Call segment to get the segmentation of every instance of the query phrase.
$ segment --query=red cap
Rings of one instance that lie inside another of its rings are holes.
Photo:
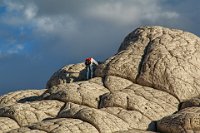
[[[91,57],[89,58],[84,59],[86,60],[90,60],[90,62],[92,58]]]

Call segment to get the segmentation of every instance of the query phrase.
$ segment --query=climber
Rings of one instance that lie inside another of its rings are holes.
[[[94,68],[94,67],[98,65],[98,62],[96,61],[92,58],[87,58],[85,59],[86,71],[86,78],[87,80],[93,78]]]

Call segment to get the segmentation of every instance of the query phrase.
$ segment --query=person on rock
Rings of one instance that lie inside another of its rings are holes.
[[[91,58],[87,58],[85,59],[86,71],[86,78],[87,80],[93,78],[94,68],[94,67],[98,65],[98,62],[94,60],[94,59],[90,57]]]

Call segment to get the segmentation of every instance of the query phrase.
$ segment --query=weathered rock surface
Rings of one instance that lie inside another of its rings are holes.
[[[31,129],[27,127],[23,127],[13,130],[9,131],[8,133],[47,133],[47,132],[40,130]]]
[[[158,126],[158,131],[162,132],[173,133],[193,133],[197,132],[196,133],[200,132],[200,107],[190,107],[192,108],[187,108],[182,110],[177,113],[170,116],[165,117],[159,121],[158,120],[157,128]]]
[[[190,33],[179,30],[165,28],[155,26],[157,27],[142,27],[137,29],[128,35],[125,39],[121,45],[119,49],[119,53],[112,57],[107,60],[97,68],[96,73],[97,76],[108,76],[108,75],[121,77],[130,80],[135,83],[142,85],[151,87],[168,92],[180,99],[181,101],[184,100],[189,99],[200,94],[200,38]]]
[[[60,111],[64,104],[63,102],[53,100],[49,101],[47,100],[43,100],[45,101],[39,101],[28,103],[19,103],[9,106],[5,106],[7,107],[0,108],[0,116],[7,117],[14,119],[20,126],[24,126],[32,124],[43,120],[47,118],[52,118],[56,117],[59,111]]]
[[[104,86],[104,79],[100,77],[95,77],[87,81],[94,83],[95,83],[101,86]]]
[[[131,129],[132,130],[123,131],[119,131],[114,133],[155,133],[157,132],[145,131],[135,129]]]
[[[48,99],[54,99],[59,100],[65,102],[72,102],[83,105],[86,105],[90,107],[98,108],[100,100],[100,96],[104,94],[110,92],[105,87],[90,81],[85,81],[81,82],[77,82],[55,86],[51,88],[47,91],[44,93],[48,93],[45,95],[49,95]]]
[[[131,85],[132,84],[134,83],[126,79],[114,76],[106,76],[104,82],[105,87],[109,89],[110,93],[111,92],[122,90]]]
[[[39,123],[35,124],[31,126],[26,127],[22,127],[11,131],[8,133],[36,133],[34,132],[41,133],[50,133],[48,132],[55,133],[101,133],[95,127],[88,123],[80,120],[79,119],[75,119],[57,118],[59,119],[45,120]],[[130,129],[132,130],[118,131],[113,133],[154,133],[156,132],[146,131],[138,130],[134,129]]]
[[[0,107],[5,106],[13,105],[14,104],[18,102],[23,102],[35,100],[39,100],[42,93],[44,93],[45,90],[21,90],[23,91],[18,91],[9,93],[0,97]]]
[[[200,132],[200,102],[199,98],[200,92],[200,39],[191,33],[185,32],[180,30],[164,28],[165,27],[152,26],[154,27],[140,27],[128,35],[122,43],[117,53],[98,66],[95,72],[95,77],[85,82],[85,67],[84,63],[69,65],[62,68],[51,77],[47,84],[47,90],[31,90],[14,92],[0,97],[0,132],[21,133],[100,133],[151,133],[155,132],[172,133],[196,133]]]
[[[127,110],[122,108],[116,107],[106,107],[108,108],[103,108],[100,110],[104,111],[108,112],[108,113],[113,115],[116,116],[124,121],[128,124],[131,129],[135,129],[148,130],[155,130],[155,122],[151,122],[153,121],[140,112],[135,110]]]
[[[20,127],[17,122],[12,119],[11,119],[7,117],[0,117],[0,133],[4,133],[14,129],[20,128]]]
[[[174,97],[165,92],[148,87],[144,87],[136,84],[132,84],[132,85],[123,90],[111,93],[103,98],[102,101],[101,105],[104,107],[120,107],[124,109],[129,110],[137,111],[143,115],[143,117],[145,117],[152,121],[154,121],[158,120],[163,117],[171,114],[177,111],[179,103],[177,99]]]
[[[25,128],[23,127],[19,129],[14,130],[11,132],[9,133],[20,133],[24,132],[37,131],[39,133],[72,133],[99,133],[97,129],[95,127],[88,123],[77,119],[72,119],[58,118],[60,119],[45,120],[41,122]]]
[[[127,122],[126,122],[114,115],[111,115],[111,114],[104,111],[98,110],[99,109],[90,108],[85,106],[77,105],[72,103],[68,103],[66,106],[66,108],[61,111],[59,115],[59,117],[65,117],[69,118],[80,119],[87,122],[91,124],[98,129],[99,132],[106,133],[111,133],[117,131],[123,130],[127,130],[130,129],[130,128]]]
[[[53,74],[53,75],[49,80],[47,83],[46,87],[48,88],[52,88],[50,87],[61,84],[70,83],[72,82],[85,80],[85,64],[83,63],[78,63],[80,64],[75,64],[67,65],[62,68]]]

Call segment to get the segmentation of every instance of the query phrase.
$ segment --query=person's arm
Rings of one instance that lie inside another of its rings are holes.
[[[98,62],[92,58],[92,62],[97,65],[98,65]]]

